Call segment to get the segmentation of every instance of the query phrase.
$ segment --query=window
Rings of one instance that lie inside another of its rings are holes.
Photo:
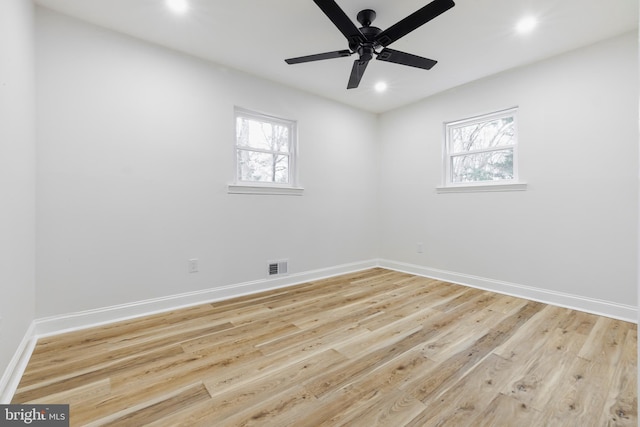
[[[296,162],[296,121],[289,120],[236,108],[235,113],[236,141],[235,151],[236,157],[236,185],[230,186],[230,192],[247,192],[246,188],[295,188],[296,182],[295,166]],[[274,191],[273,194],[286,194],[281,191]],[[258,190],[259,193],[270,193],[270,191]]]
[[[476,117],[445,123],[444,168],[444,187],[471,186],[494,184],[516,184],[518,179],[517,156],[517,107]],[[511,189],[525,189],[518,186]]]

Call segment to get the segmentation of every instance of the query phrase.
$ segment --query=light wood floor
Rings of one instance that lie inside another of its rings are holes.
[[[637,328],[634,324],[382,269],[375,269],[283,289],[39,340],[14,398],[14,403],[70,403],[72,425],[157,426],[394,426],[637,426]]]

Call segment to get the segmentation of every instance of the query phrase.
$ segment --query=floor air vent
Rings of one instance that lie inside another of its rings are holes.
[[[270,262],[268,265],[268,272],[269,276],[280,275],[282,275],[287,274],[288,270],[288,261],[284,260],[282,261],[278,261]]]

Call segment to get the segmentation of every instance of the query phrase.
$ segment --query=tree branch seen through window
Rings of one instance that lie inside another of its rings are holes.
[[[295,122],[238,109],[236,109],[236,181],[243,182],[281,184],[293,185],[294,176],[295,154]]]
[[[502,181],[512,181],[517,179],[517,133],[516,108],[472,118],[445,123],[445,185],[456,185]]]

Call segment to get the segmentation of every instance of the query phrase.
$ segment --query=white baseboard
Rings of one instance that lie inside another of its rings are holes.
[[[35,322],[32,322],[29,327],[0,380],[0,404],[9,404],[18,386],[23,373],[27,365],[36,343],[35,332]]]
[[[35,320],[35,336],[41,337],[88,328],[110,323],[154,314],[181,308],[217,301],[294,285],[372,268],[377,266],[377,260],[369,260],[299,273],[290,274],[274,278],[269,278],[199,291],[146,300],[114,306],[38,319]]]
[[[559,292],[476,276],[447,271],[411,264],[382,259],[377,263],[380,267],[436,279],[499,293],[559,306],[634,323],[638,322],[638,310],[636,306],[628,305],[571,294]]]

